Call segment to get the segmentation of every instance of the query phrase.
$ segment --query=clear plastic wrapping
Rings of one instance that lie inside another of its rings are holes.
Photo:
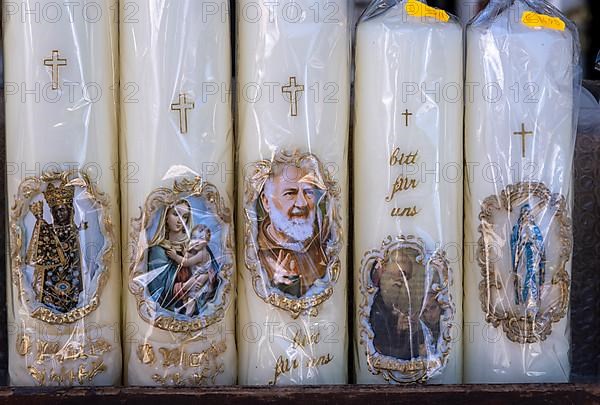
[[[578,232],[585,244],[573,246],[573,224],[592,214],[573,195],[594,183],[592,164],[585,164],[576,183],[573,170],[578,118],[581,158],[590,162],[598,139],[598,101],[584,91],[582,117],[578,117],[581,83],[579,38],[575,25],[545,0],[491,0],[464,30],[455,17],[420,0],[372,0],[356,26],[354,168],[349,168],[352,2],[347,0],[86,0],[67,2],[25,0],[3,3],[8,205],[7,300],[10,385],[24,386],[125,385],[154,386],[347,384],[349,339],[353,339],[354,375],[358,384],[552,383],[569,381],[571,373],[571,269],[574,250],[582,271],[590,271],[593,240]],[[236,6],[236,67],[237,137],[234,145],[230,4]],[[354,336],[348,336],[348,291],[353,291]],[[572,372],[577,378],[598,365],[592,359]],[[348,286],[348,253],[353,252],[354,277]],[[353,171],[353,209],[349,211],[349,172]],[[592,278],[573,278],[573,289]]]
[[[237,3],[237,80],[238,116],[237,129],[238,183],[238,257],[240,266],[237,334],[240,360],[239,380],[240,384],[312,384],[345,383],[347,379],[346,247],[348,242],[347,213],[348,196],[347,155],[349,121],[350,23],[348,0],[320,1],[311,0],[268,2],[242,0]]]
[[[121,19],[122,101],[121,174],[123,233],[128,249],[123,261],[125,300],[124,333],[125,383],[129,385],[218,385],[234,384],[237,376],[235,334],[235,272],[233,216],[233,133],[231,106],[231,57],[228,1],[170,0],[127,0],[122,3],[125,16]]]
[[[554,8],[543,1],[493,1],[469,24],[467,32],[465,160],[467,179],[465,187],[465,383],[514,382],[564,382],[569,380],[570,360],[569,298],[572,248],[572,169],[580,80],[578,35],[576,28]]]
[[[354,222],[355,326],[356,374],[358,383],[460,383],[462,375],[462,343],[459,338],[462,321],[462,153],[462,124],[463,32],[455,17],[418,1],[377,1],[371,3],[358,24],[356,52],[354,159]]]
[[[72,4],[30,1],[4,4],[4,28],[6,122],[10,241],[10,264],[7,280],[8,295],[9,371],[11,385],[119,385],[121,377],[119,227],[117,167],[117,110],[115,92],[117,85],[117,22],[115,15],[116,2],[109,0],[85,1]]]

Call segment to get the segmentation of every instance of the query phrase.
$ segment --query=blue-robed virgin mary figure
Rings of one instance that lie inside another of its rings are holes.
[[[184,303],[191,298],[187,296],[188,292],[177,287],[185,284],[192,276],[189,268],[179,264],[170,257],[170,252],[182,257],[187,257],[189,248],[191,232],[193,228],[192,208],[188,201],[182,199],[166,209],[160,218],[155,234],[149,242],[148,255],[148,270],[151,280],[148,285],[148,291],[152,299],[165,310],[177,313],[184,313]],[[213,274],[209,287],[199,297],[193,297],[196,301],[195,309],[191,316],[197,315],[210,300],[214,299],[220,282],[217,276],[219,269],[218,263],[208,247],[210,255]]]
[[[512,227],[511,242],[512,262],[513,272],[515,276],[515,301],[517,305],[522,304],[526,305],[528,314],[530,312],[537,313],[539,307],[541,288],[545,280],[545,253],[544,242],[541,230],[535,222],[532,210],[529,204],[524,204],[521,208],[519,217],[516,224]]]

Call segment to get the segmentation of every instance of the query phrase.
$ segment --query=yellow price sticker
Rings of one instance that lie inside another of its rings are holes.
[[[564,31],[566,27],[566,23],[557,17],[553,17],[529,11],[525,11],[522,15],[522,23],[526,26],[533,28],[544,28],[562,31]]]
[[[450,18],[448,14],[443,10],[429,6],[419,1],[415,0],[408,0],[405,5],[406,12],[409,16],[418,17],[430,17],[444,22],[448,22]]]

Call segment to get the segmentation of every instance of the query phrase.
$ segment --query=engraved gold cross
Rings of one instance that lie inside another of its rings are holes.
[[[67,59],[60,58],[60,52],[57,50],[52,50],[52,57],[44,59],[43,62],[44,65],[52,68],[52,90],[57,90],[59,87],[59,68],[62,67],[67,66]]]
[[[534,135],[534,131],[526,131],[525,128],[525,124],[523,123],[522,122],[521,131],[515,132],[512,134],[515,135],[521,136],[522,144],[522,157],[525,158],[526,156],[526,136],[529,135]]]
[[[295,76],[291,76],[289,79],[291,83],[282,87],[282,92],[290,95],[291,109],[291,116],[298,116],[298,100],[299,98],[297,94],[304,91],[304,85],[297,85]]]
[[[191,110],[195,108],[194,102],[187,102],[187,94],[180,94],[178,103],[171,104],[171,111],[179,111],[180,129],[181,134],[186,134],[188,131],[188,110]]]
[[[406,117],[405,118],[406,123],[405,124],[407,128],[409,124],[409,117],[413,115],[413,113],[410,113],[408,109],[406,109],[404,113],[400,114]]]

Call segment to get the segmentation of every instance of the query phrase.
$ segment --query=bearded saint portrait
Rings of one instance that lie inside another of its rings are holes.
[[[287,163],[275,162],[259,196],[257,203],[258,221],[258,257],[273,286],[282,292],[298,298],[306,294],[318,279],[323,278],[326,274],[328,263],[324,249],[329,233],[329,229],[325,205],[326,186],[318,169],[310,160],[299,163]]]

